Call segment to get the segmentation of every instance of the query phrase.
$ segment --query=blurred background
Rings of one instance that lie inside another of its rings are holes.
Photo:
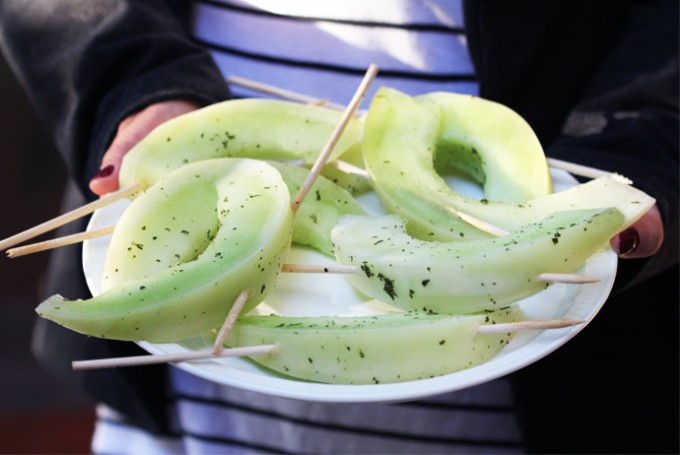
[[[38,293],[48,256],[44,253],[9,259],[3,252],[0,256],[0,363],[0,453],[90,453],[89,446],[94,420],[94,405],[80,395],[66,387],[37,364],[31,353],[31,338],[35,315],[34,309],[39,302]],[[34,113],[23,91],[5,61],[0,59],[0,151],[2,158],[0,169],[0,240],[5,238],[59,214],[60,195],[65,181],[65,170],[61,159]],[[40,240],[50,237],[46,234]]]

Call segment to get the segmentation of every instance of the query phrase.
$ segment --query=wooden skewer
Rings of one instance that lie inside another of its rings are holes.
[[[15,245],[49,231],[87,215],[102,207],[106,206],[118,200],[128,197],[141,189],[141,184],[137,184],[108,194],[104,197],[75,209],[34,227],[0,241],[0,250],[5,250]]]
[[[346,108],[341,105],[333,103],[327,101],[289,90],[277,87],[245,78],[236,76],[229,76],[227,79],[228,83],[246,88],[265,94],[300,103],[321,105],[334,110],[342,111]]]
[[[550,167],[563,170],[572,174],[589,178],[596,178],[612,174],[612,172],[602,170],[595,168],[573,163],[553,158],[547,158],[547,161]]]
[[[305,264],[284,264],[282,268],[282,272],[293,273],[318,273],[323,274],[327,273],[336,274],[351,274],[356,273],[361,269],[357,266],[349,265],[339,265],[335,264],[331,265]]]
[[[600,281],[600,279],[596,277],[581,275],[574,274],[554,273],[542,273],[539,275],[539,279],[545,282],[561,283],[574,284],[582,284],[595,283]]]
[[[224,343],[228,336],[235,322],[242,310],[250,295],[250,291],[242,291],[236,299],[216,337],[216,340],[213,347],[213,354],[218,355],[223,349]]]
[[[282,271],[288,273],[315,273],[350,274],[357,273],[361,270],[359,266],[349,265],[331,265],[309,264],[293,264],[287,263],[282,267]],[[542,281],[548,283],[583,284],[595,283],[601,280],[597,277],[576,274],[556,273],[542,273],[537,277]]]
[[[6,251],[7,257],[14,258],[33,253],[52,249],[85,241],[86,240],[95,238],[110,234],[114,231],[115,226],[108,226],[103,228],[90,231],[82,232],[28,245],[12,248]]]
[[[556,329],[568,327],[585,323],[586,322],[581,320],[561,319],[554,319],[550,320],[537,320],[523,321],[507,323],[480,325],[477,332],[478,335],[487,334],[526,331],[533,330]]]
[[[342,160],[335,160],[328,163],[328,165],[333,167],[348,174],[358,176],[366,180],[370,179],[369,173],[364,169]]]
[[[147,355],[77,361],[72,361],[72,369],[81,370],[105,368],[139,366],[163,363],[175,363],[189,361],[207,360],[226,357],[249,356],[272,354],[278,346],[274,344],[225,349],[216,352],[212,350],[206,350],[156,355]],[[477,335],[535,330],[558,329],[584,323],[586,321],[563,319],[555,319],[551,320],[523,321],[518,322],[497,324],[481,325],[477,331]]]
[[[99,229],[80,233],[11,249],[6,252],[9,257],[14,258],[47,250],[106,235],[113,231],[114,226],[110,226]],[[289,273],[345,274],[352,274],[359,272],[359,267],[351,265],[330,264],[326,265],[322,264],[295,264],[285,263],[282,268],[282,272]],[[600,278],[576,274],[556,273],[540,273],[539,279],[547,283],[587,284],[599,282]]]
[[[371,64],[368,69],[352,99],[345,110],[341,118],[340,122],[314,164],[310,172],[292,203],[292,208],[295,213],[311,188],[326,162],[333,148],[338,141],[347,124],[358,108],[361,102],[364,98],[369,87],[377,74],[378,70],[377,64]]]
[[[117,367],[125,367],[147,365],[162,363],[173,363],[231,357],[263,355],[270,354],[275,349],[276,345],[262,345],[255,346],[224,349],[215,354],[212,349],[206,350],[187,352],[156,355],[147,355],[76,361],[71,362],[73,370],[82,370]]]
[[[448,207],[448,210],[453,213],[467,223],[476,228],[493,235],[498,237],[508,235],[509,231],[479,219],[468,214],[460,211],[452,207]]]

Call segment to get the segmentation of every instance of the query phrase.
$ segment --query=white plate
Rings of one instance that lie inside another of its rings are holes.
[[[375,402],[390,402],[417,399],[470,387],[508,374],[535,362],[559,348],[584,328],[584,324],[567,328],[520,333],[490,361],[466,370],[434,378],[394,384],[360,385],[339,385],[312,383],[289,378],[261,368],[246,359],[233,358],[178,363],[179,368],[203,378],[219,383],[275,396],[321,402],[346,403]],[[258,310],[265,312],[273,311],[285,315],[343,315],[376,314],[385,309],[362,300],[350,287],[343,276],[287,273],[281,276],[277,288]],[[589,321],[596,315],[609,295],[616,274],[617,255],[609,249],[594,255],[579,273],[600,278],[597,284],[575,285],[557,284],[534,296],[518,303],[528,319],[568,318]],[[87,282],[93,295],[99,294],[103,268],[109,237],[103,237],[85,242],[83,250],[83,264]],[[175,353],[211,347],[210,340],[197,337],[178,343],[155,344],[144,342],[138,343],[151,354]],[[115,223],[129,202],[122,201],[95,212],[87,229],[92,230]],[[308,249],[294,248],[288,263],[330,263],[328,258]],[[577,183],[571,176],[561,171],[553,171],[554,191],[561,191]],[[472,194],[480,190],[457,179],[449,181],[452,186],[463,193]],[[371,212],[379,212],[377,201],[372,195],[361,198],[362,204]]]

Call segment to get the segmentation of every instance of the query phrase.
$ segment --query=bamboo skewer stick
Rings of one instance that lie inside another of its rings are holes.
[[[100,359],[76,361],[71,362],[73,370],[83,370],[104,368],[137,366],[157,364],[162,363],[175,363],[189,361],[205,360],[221,358],[247,356],[264,355],[269,354],[275,349],[276,345],[261,345],[255,346],[224,349],[217,353],[212,350],[205,350],[186,352],[155,355],[147,355]]]
[[[479,219],[468,214],[460,211],[450,206],[448,208],[449,211],[460,218],[467,223],[474,227],[490,234],[494,235],[498,237],[507,235],[510,233],[504,229]]]
[[[216,340],[213,347],[213,354],[217,355],[223,350],[223,346],[225,341],[228,337],[231,330],[235,322],[242,310],[250,295],[250,291],[242,291],[236,299],[216,337]]]
[[[589,178],[596,178],[612,174],[612,172],[602,170],[561,160],[553,158],[547,158],[547,161],[550,167],[563,170],[572,174]]]
[[[116,201],[127,197],[140,190],[142,184],[138,184],[108,194],[104,197],[61,215],[27,230],[0,241],[0,250],[5,250],[15,245],[49,231],[87,215],[102,207],[106,206]]]
[[[257,346],[223,349],[217,352],[213,349],[188,352],[154,355],[147,355],[77,361],[72,361],[72,369],[77,370],[138,366],[165,363],[176,363],[188,361],[210,360],[218,358],[244,356],[264,355],[273,353],[278,345],[262,345]],[[476,334],[479,335],[537,330],[558,329],[585,323],[586,321],[565,319],[552,319],[550,320],[536,320],[484,325],[480,325]]]
[[[295,213],[311,188],[327,161],[329,156],[340,137],[346,126],[355,113],[366,94],[368,88],[377,75],[378,69],[377,65],[371,64],[366,73],[352,99],[345,110],[341,118],[340,122],[314,164],[307,178],[303,183],[297,195],[292,202],[292,208]]]
[[[370,180],[370,176],[368,172],[364,169],[354,165],[348,162],[340,160],[335,160],[328,163],[327,165],[335,168],[348,174],[357,176],[362,178],[366,180]]]
[[[335,110],[342,111],[346,108],[339,104],[329,102],[326,100],[313,97],[293,91],[277,87],[238,76],[229,76],[226,81],[232,85],[236,85],[256,91],[260,93],[275,96],[287,100],[306,104],[319,105]]]
[[[328,273],[333,274],[352,274],[356,273],[361,269],[357,266],[351,265],[340,265],[336,264],[330,265],[306,264],[284,264],[282,268],[282,272],[291,273],[317,273],[324,274]]]
[[[114,228],[113,225],[96,230],[84,232],[33,244],[8,250],[7,253],[10,258],[14,258],[47,250],[106,235],[112,232]],[[293,264],[287,263],[282,266],[282,272],[287,273],[306,273],[329,274],[352,274],[359,272],[359,267],[351,265],[329,264]],[[538,278],[542,281],[549,283],[583,284],[600,282],[600,278],[576,274],[556,273],[541,273]]]
[[[108,226],[103,228],[90,231],[87,231],[65,236],[23,246],[12,248],[6,251],[8,257],[13,258],[34,253],[48,250],[77,243],[107,235],[112,233],[115,227],[116,226]]]
[[[540,280],[546,282],[558,283],[575,284],[582,284],[595,283],[600,281],[600,279],[596,277],[581,275],[574,274],[556,273],[542,273],[538,276]]]
[[[498,333],[517,332],[534,330],[555,329],[564,328],[585,323],[586,322],[581,320],[561,319],[553,319],[549,320],[534,320],[505,323],[483,325],[479,326],[477,333],[478,335]]]

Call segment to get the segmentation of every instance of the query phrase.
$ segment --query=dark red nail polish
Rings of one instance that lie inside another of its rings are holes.
[[[113,172],[115,167],[111,164],[101,168],[93,178],[102,178],[110,176]]]
[[[625,256],[634,252],[637,248],[639,244],[640,240],[639,233],[634,229],[627,229],[619,234],[619,256]]]

